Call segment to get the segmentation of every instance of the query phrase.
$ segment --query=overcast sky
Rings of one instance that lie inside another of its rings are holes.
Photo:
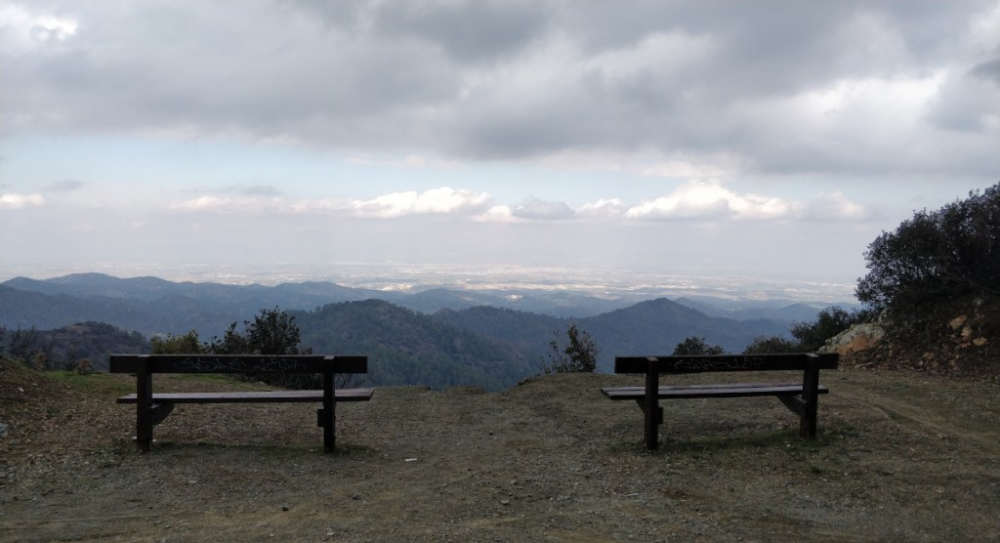
[[[0,2],[0,278],[91,270],[176,276],[185,268],[301,271],[328,278],[345,264],[441,266],[467,269],[512,266],[814,279],[849,283],[863,273],[866,243],[919,208],[933,208],[1000,181],[1000,1],[815,2],[545,2],[260,1]]]

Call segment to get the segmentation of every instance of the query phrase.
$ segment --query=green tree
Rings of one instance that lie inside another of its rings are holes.
[[[855,323],[862,322],[870,317],[870,313],[864,311],[851,313],[839,307],[833,307],[819,312],[816,321],[811,323],[802,322],[794,325],[791,330],[791,334],[799,341],[799,351],[813,351],[821,347],[830,338],[845,330]]]
[[[716,355],[723,354],[724,350],[721,346],[715,345],[709,346],[703,337],[690,336],[676,346],[673,352],[674,356],[691,355]]]
[[[796,342],[777,336],[758,336],[744,349],[744,354],[759,354],[786,353],[797,352],[801,350],[800,345]]]
[[[200,342],[198,334],[194,329],[183,335],[175,335],[169,334],[165,337],[153,337],[150,339],[152,354],[197,354],[209,352],[209,346],[205,345]]]
[[[550,349],[545,365],[545,373],[590,372],[595,372],[598,349],[588,332],[578,329],[574,322],[566,331],[568,343],[565,347],[560,347],[557,332],[555,338],[549,343]]]
[[[981,192],[971,191],[967,199],[954,202],[934,211],[917,211],[912,218],[902,222],[894,232],[883,232],[868,246],[865,255],[868,273],[858,281],[856,292],[859,299],[879,311],[887,308],[897,316],[919,318],[920,312],[913,309],[926,303],[962,295],[1000,295],[1000,183]]]
[[[294,322],[295,318],[276,307],[273,309],[260,311],[253,321],[244,321],[244,332],[237,331],[237,322],[232,322],[226,330],[221,339],[215,337],[209,349],[216,354],[267,354],[274,355],[299,354],[300,330]]]
[[[242,333],[237,330],[237,322],[232,322],[225,331],[222,338],[214,338],[210,347],[211,352],[218,354],[243,354],[251,352],[247,339]]]
[[[247,323],[246,330],[247,345],[250,351],[257,354],[269,354],[274,355],[299,354],[300,331],[294,320],[296,319],[276,307],[272,310],[263,310],[257,315],[252,323]]]

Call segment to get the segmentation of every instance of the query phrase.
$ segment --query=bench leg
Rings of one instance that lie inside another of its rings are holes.
[[[812,440],[816,439],[817,429],[818,393],[818,386],[819,370],[811,363],[809,368],[805,369],[803,385],[803,396],[804,404],[800,419],[800,437]]]
[[[322,413],[320,418],[323,427],[324,439],[324,452],[329,453],[334,451],[335,447],[335,406],[336,402],[334,393],[333,372],[327,371],[323,373],[323,388],[324,392]]]
[[[141,452],[148,452],[151,447],[153,432],[154,420],[152,398],[152,375],[143,369],[137,373],[137,415],[136,438],[137,446]]]
[[[662,406],[657,409],[656,423],[659,425],[662,425],[664,420],[663,415],[663,408]],[[635,400],[639,408],[644,412],[646,408],[645,403],[645,398],[640,398]]]
[[[649,451],[658,449],[658,432],[659,422],[657,416],[660,412],[658,397],[658,390],[659,374],[653,362],[650,362],[650,366],[646,371],[644,405],[643,409],[644,413],[644,434],[646,447]]]
[[[162,402],[157,404],[153,404],[150,410],[150,414],[151,422],[153,426],[157,425],[167,418],[174,408],[174,402]]]

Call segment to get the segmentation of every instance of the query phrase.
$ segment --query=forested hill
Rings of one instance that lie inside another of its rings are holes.
[[[120,278],[96,273],[82,273],[41,280],[19,277],[0,283],[0,325],[49,327],[66,325],[84,319],[95,319],[125,326],[123,315],[128,314],[129,326],[145,333],[184,333],[193,328],[203,335],[210,335],[233,320],[237,320],[266,307],[307,310],[338,302],[378,299],[428,314],[445,308],[462,309],[483,305],[515,308],[526,311],[559,316],[589,316],[627,306],[642,298],[603,299],[576,292],[524,290],[462,290],[434,288],[418,292],[387,291],[348,287],[329,282],[318,281],[287,283],[270,286],[256,284],[238,285],[207,282],[173,282],[155,277]],[[161,313],[178,313],[177,309],[184,310],[187,329],[177,329]],[[80,308],[103,311],[100,316],[84,315]],[[39,300],[47,307],[43,314],[36,310]]]
[[[31,366],[40,369],[83,369],[108,370],[108,354],[113,353],[145,353],[150,351],[150,342],[138,332],[129,332],[105,323],[95,322],[83,322],[50,330],[27,329],[8,331],[0,329],[0,354],[28,362]]]
[[[772,321],[741,321],[712,317],[663,298],[588,318],[573,320],[486,306],[459,310],[444,310],[430,316],[383,301],[371,300],[327,304],[314,311],[292,311],[302,332],[302,345],[318,352],[352,352],[370,355],[371,371],[368,380],[374,384],[423,384],[438,387],[469,383],[492,389],[505,387],[540,371],[554,337],[564,338],[567,326],[573,321],[593,336],[600,351],[599,369],[608,370],[615,354],[669,353],[683,339],[694,334],[733,351],[741,351],[757,335],[787,335],[787,323]],[[78,298],[55,292],[45,294],[0,286],[0,326],[9,330],[56,329],[88,321],[99,321],[145,334],[197,331],[203,341],[222,335],[228,323],[252,318],[259,308],[242,308],[174,294],[156,300],[112,297],[113,291],[95,290],[92,297]],[[44,348],[32,350],[59,354],[58,368],[74,361],[82,351],[72,346],[63,348],[59,342],[76,337],[57,333],[58,342],[47,341]],[[88,348],[86,355],[101,368],[107,353]],[[116,350],[133,351],[144,348],[136,343]]]
[[[417,384],[439,387],[458,385],[475,385],[490,389],[509,387],[524,377],[540,373],[540,360],[528,356],[504,342],[492,340],[469,331],[451,326],[425,315],[382,301],[369,300],[331,304],[312,312],[292,312],[301,331],[302,346],[321,353],[364,354],[369,355],[369,375],[364,379],[380,385]]]
[[[480,307],[459,311],[440,311],[433,316],[438,321],[513,345],[528,357],[542,359],[554,334],[562,334],[570,323],[574,322],[593,337],[599,350],[598,370],[610,371],[614,356],[630,354],[670,354],[678,343],[690,336],[702,337],[732,352],[741,352],[756,336],[785,336],[788,332],[787,323],[765,320],[738,321],[731,319],[709,317],[700,312],[664,298],[660,298],[589,318],[569,320],[491,307]]]

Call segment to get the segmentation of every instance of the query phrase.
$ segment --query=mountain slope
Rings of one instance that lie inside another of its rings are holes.
[[[82,322],[76,324],[51,330],[21,330],[6,332],[0,340],[0,350],[8,355],[26,360],[49,369],[74,368],[83,358],[89,361],[91,370],[108,370],[108,353],[145,353],[150,351],[149,341],[138,332],[129,332],[105,323],[95,322]]]
[[[762,335],[787,335],[787,323],[767,320],[739,321],[731,319],[709,317],[698,311],[663,298],[659,298],[593,317],[571,320],[489,307],[480,307],[459,311],[443,311],[435,314],[434,318],[449,325],[465,329],[514,346],[527,358],[543,359],[555,332],[564,340],[564,332],[570,322],[574,322],[593,337],[599,349],[598,370],[610,371],[615,356],[635,354],[670,354],[678,343],[690,336],[705,337],[709,343],[722,345],[729,352],[740,352],[756,337]]]
[[[365,379],[369,383],[382,385],[403,384],[421,384],[437,387],[474,384],[491,390],[511,386],[524,377],[538,373],[538,365],[510,346],[437,321],[428,316],[378,300],[326,305],[313,312],[292,312],[301,331],[302,346],[321,353],[364,354],[369,356],[369,372]]]

